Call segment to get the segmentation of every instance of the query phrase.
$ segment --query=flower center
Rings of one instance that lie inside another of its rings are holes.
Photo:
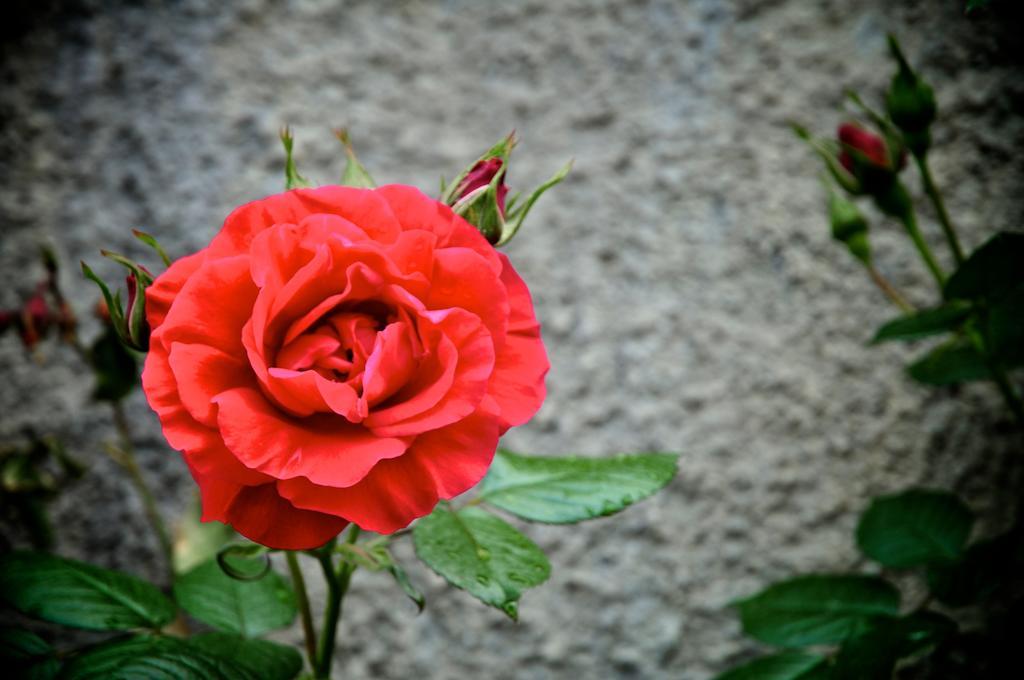
[[[307,331],[281,348],[276,357],[276,366],[290,370],[313,370],[329,380],[349,383],[358,390],[361,386],[361,378],[368,356],[372,353],[379,331],[383,330],[393,319],[394,314],[386,305],[371,301],[340,307],[327,314]]]

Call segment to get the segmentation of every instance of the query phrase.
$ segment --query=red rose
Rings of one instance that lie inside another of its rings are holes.
[[[545,397],[544,377],[549,367],[528,289],[504,255],[494,250],[476,230],[448,208],[408,186],[393,185],[370,190],[331,186],[291,191],[242,206],[227,218],[221,232],[205,250],[177,261],[147,289],[146,311],[152,334],[142,384],[170,445],[182,452],[203,496],[203,519],[225,521],[248,538],[273,548],[306,549],[323,544],[351,522],[369,531],[392,533],[480,481],[490,464],[501,432],[530,419]]]

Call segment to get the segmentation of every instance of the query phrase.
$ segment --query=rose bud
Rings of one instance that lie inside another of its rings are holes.
[[[507,199],[508,189],[504,181],[508,168],[510,154],[517,142],[513,133],[493,147],[465,170],[448,186],[442,185],[442,202],[452,207],[454,211],[476,227],[490,243],[499,246],[508,242],[519,229],[536,200],[548,189],[562,181],[571,169],[572,162],[565,165],[546,182],[536,189],[524,201],[520,201],[518,192]]]
[[[501,170],[504,164],[501,158],[492,158],[479,161],[473,166],[457,189],[458,200],[464,199],[475,191],[482,190],[489,185]],[[500,174],[496,190],[496,203],[500,216],[505,217],[505,200],[508,189],[504,180],[504,173]]]
[[[52,317],[50,307],[41,290],[37,292],[23,304],[20,314],[20,321],[21,339],[26,348],[30,349],[36,345],[48,328]]]
[[[890,35],[889,40],[890,49],[898,64],[898,71],[893,77],[889,91],[886,97],[886,110],[894,124],[900,129],[911,152],[918,156],[924,155],[930,145],[929,127],[935,119],[937,110],[933,89],[916,74],[910,67],[894,37]]]
[[[148,348],[150,329],[145,314],[146,290],[153,282],[154,276],[148,269],[118,254],[103,250],[101,254],[128,268],[130,272],[126,278],[127,290],[127,305],[122,309],[120,295],[112,295],[107,285],[83,261],[81,264],[84,275],[98,285],[101,291],[110,322],[122,342],[130,348],[145,352]]]
[[[867,265],[870,261],[870,245],[867,237],[868,229],[868,222],[856,205],[829,188],[828,210],[833,238],[845,244],[852,255]]]
[[[888,140],[865,129],[855,123],[844,123],[838,127],[838,136],[840,147],[838,158],[840,165],[857,180],[863,193],[868,193],[876,197],[889,191],[899,171],[905,166],[906,160],[905,150],[893,139]]]

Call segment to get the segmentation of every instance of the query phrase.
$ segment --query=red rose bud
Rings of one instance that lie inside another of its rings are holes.
[[[844,123],[838,127],[838,136],[841,146],[839,157],[840,163],[850,172],[856,174],[855,156],[859,154],[858,160],[883,168],[891,168],[889,155],[884,139],[862,128],[854,123]]]
[[[457,189],[457,197],[460,201],[476,191],[481,190],[490,185],[492,181],[502,168],[504,164],[500,158],[491,158],[484,160],[478,161],[469,171]],[[496,202],[499,213],[503,218],[505,214],[505,200],[508,189],[504,180],[503,172],[496,187]]]
[[[45,297],[41,291],[37,291],[23,306],[20,313],[20,322],[21,338],[24,345],[30,349],[35,346],[45,333],[49,326],[52,319],[51,309]]]
[[[446,188],[442,182],[442,202],[452,207],[454,211],[475,226],[488,241],[497,246],[504,245],[516,234],[536,200],[548,189],[562,181],[571,169],[572,162],[565,165],[546,182],[537,188],[522,201],[518,192],[507,199],[508,189],[504,182],[508,167],[510,154],[517,142],[513,132],[489,150],[462,173]]]
[[[120,255],[103,250],[102,254],[129,269],[129,273],[126,278],[127,290],[127,306],[122,310],[120,295],[112,295],[107,285],[82,261],[83,274],[98,285],[101,291],[109,319],[119,338],[126,346],[144,352],[148,350],[150,330],[145,313],[145,290],[154,282],[154,276],[148,269]]]

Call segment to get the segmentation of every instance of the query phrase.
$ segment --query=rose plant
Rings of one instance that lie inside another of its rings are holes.
[[[418,558],[450,583],[516,619],[521,592],[546,580],[551,568],[542,550],[493,510],[530,521],[563,525],[612,514],[664,487],[675,475],[676,456],[656,453],[597,458],[526,456],[498,449],[499,436],[530,419],[543,403],[548,362],[530,292],[507,256],[494,247],[511,239],[540,195],[566,177],[567,165],[523,200],[504,183],[515,138],[504,138],[454,178],[437,200],[403,184],[378,186],[356,157],[346,131],[336,132],[348,160],[341,185],[314,187],[295,169],[290,130],[283,130],[286,191],[234,209],[207,248],[172,261],[151,235],[135,231],[136,238],[155,249],[167,268],[158,274],[128,258],[104,250],[104,255],[128,268],[126,304],[83,262],[83,273],[101,287],[107,326],[102,342],[89,349],[69,335],[104,384],[121,440],[109,452],[130,473],[165,552],[171,596],[128,575],[42,553],[14,552],[0,558],[0,599],[29,616],[74,627],[142,633],[58,654],[37,636],[22,630],[0,630],[3,643],[18,651],[19,667],[43,677],[134,677],[158,666],[171,675],[219,678],[291,678],[304,666],[297,652],[257,637],[301,617],[308,673],[315,678],[329,678],[343,599],[356,569],[385,572],[421,610],[425,600],[388,549],[392,541],[411,534]],[[180,452],[200,491],[201,523],[185,518],[173,543],[135,460],[130,427],[120,402],[136,381],[135,352],[146,352],[140,383],[170,447]],[[300,562],[304,555],[319,563],[326,585],[322,626],[316,628]],[[272,570],[271,553],[283,552],[291,584]],[[482,481],[476,495],[464,503],[450,502]],[[196,622],[215,629],[214,633],[189,634]],[[232,542],[226,524],[251,542]]]

